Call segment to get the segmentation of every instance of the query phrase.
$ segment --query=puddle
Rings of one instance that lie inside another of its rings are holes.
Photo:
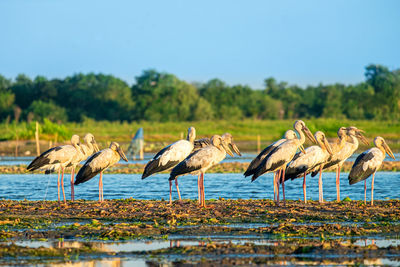
[[[63,248],[78,248],[89,247],[95,249],[98,253],[88,255],[83,254],[64,258],[38,258],[34,256],[27,256],[15,258],[0,258],[0,264],[17,265],[35,264],[37,266],[153,266],[171,266],[178,265],[185,261],[188,265],[202,263],[212,265],[253,265],[257,264],[294,266],[303,265],[381,265],[400,266],[400,252],[377,254],[375,258],[361,252],[345,254],[341,251],[331,250],[325,250],[321,252],[305,252],[288,254],[285,252],[260,254],[259,252],[242,252],[234,254],[228,250],[208,250],[202,254],[181,253],[183,250],[175,250],[175,248],[190,246],[195,246],[207,247],[212,244],[225,244],[242,245],[250,243],[257,246],[282,247],[304,244],[300,239],[290,238],[283,240],[277,240],[272,236],[265,236],[243,235],[239,236],[225,235],[197,236],[187,235],[170,235],[167,240],[139,240],[119,242],[105,241],[59,240],[0,242],[7,245],[13,244],[33,248],[45,247],[58,249]],[[364,237],[366,238],[342,237],[344,241],[340,241],[346,248],[351,244],[363,247],[375,245],[379,248],[388,248],[392,246],[400,246],[400,238],[393,238],[389,236]],[[153,256],[140,252],[147,252],[169,248],[174,248],[170,252]],[[316,240],[310,241],[315,244]]]

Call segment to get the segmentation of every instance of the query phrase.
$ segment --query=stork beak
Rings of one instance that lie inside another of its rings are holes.
[[[233,150],[237,155],[242,156],[242,155],[239,150],[237,146],[232,141],[230,144]]]
[[[359,129],[357,129],[356,132],[356,137],[360,139],[365,145],[369,145],[369,143],[367,139],[366,139],[362,133],[364,133],[364,131]]]
[[[234,157],[234,155],[227,144],[223,141],[221,141],[221,144],[225,150],[230,156]]]
[[[96,142],[94,140],[93,143],[92,143],[95,149],[95,152],[98,152],[100,150]]]
[[[307,127],[304,127],[303,130],[306,135],[310,141],[316,144],[318,144],[317,140],[315,138],[311,132]]]
[[[301,144],[299,147],[300,151],[304,153],[305,155],[306,153],[306,152],[303,145]]]
[[[117,150],[118,153],[124,161],[128,162],[128,160],[124,153],[120,147],[118,147]]]
[[[324,140],[324,145],[326,149],[330,155],[333,155],[333,152],[331,147],[329,143],[326,138],[324,138],[323,142]]]
[[[394,155],[393,154],[393,153],[389,147],[386,143],[385,141],[383,144],[383,146],[384,148],[387,153],[391,158],[395,159]]]

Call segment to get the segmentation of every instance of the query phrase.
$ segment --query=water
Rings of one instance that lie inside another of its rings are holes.
[[[344,255],[340,253],[325,251],[326,255],[316,254],[312,252],[300,254],[282,254],[266,255],[259,254],[221,255],[184,255],[171,252],[173,254],[165,254],[160,257],[154,257],[137,254],[141,252],[162,249],[189,246],[204,246],[211,242],[216,243],[226,243],[231,242],[235,244],[240,244],[251,243],[255,245],[272,246],[282,246],[282,242],[290,242],[290,240],[284,241],[275,239],[274,237],[263,237],[255,240],[241,239],[229,235],[222,238],[213,235],[209,235],[206,242],[201,236],[188,238],[171,235],[169,240],[140,240],[119,242],[107,241],[84,241],[74,240],[62,241],[58,240],[40,241],[25,241],[3,242],[1,244],[9,244],[14,243],[15,245],[36,248],[42,247],[49,248],[72,248],[89,247],[94,248],[98,251],[97,255],[85,255],[74,257],[70,259],[58,259],[53,257],[41,258],[39,264],[34,256],[22,257],[14,259],[0,259],[0,263],[4,263],[12,265],[17,265],[36,261],[35,265],[40,266],[77,266],[178,266],[180,262],[185,261],[187,265],[193,265],[201,263],[206,264],[217,264],[219,260],[227,257],[241,259],[248,258],[250,263],[252,257],[266,257],[271,259],[267,265],[287,265],[291,266],[319,264],[322,258],[324,264],[335,265],[363,264],[370,265],[384,265],[399,266],[398,254],[393,255],[383,254],[376,257],[368,257],[355,260],[353,255]],[[340,242],[345,245],[352,243],[361,247],[373,244],[380,248],[386,248],[390,246],[395,246],[400,243],[399,239],[388,237],[362,238],[364,237],[353,237],[349,238],[343,238]]]
[[[266,198],[273,199],[272,174],[263,175],[253,182],[239,174],[225,173],[227,174],[205,174],[205,193],[206,199],[217,199],[221,197],[228,199],[261,199]],[[103,177],[104,199],[111,199],[131,198],[140,199],[153,199],[160,200],[169,198],[168,174],[158,174],[142,180],[140,174],[105,174]],[[0,179],[0,199],[26,200],[43,200],[46,195],[46,200],[57,200],[57,174],[48,175],[40,174],[1,174]],[[378,172],[375,177],[374,192],[374,199],[378,200],[393,199],[399,199],[400,177],[400,172]],[[341,195],[342,199],[347,196],[354,200],[364,200],[364,182],[350,186],[347,179],[348,173],[341,173]],[[75,187],[75,199],[98,200],[98,175],[87,182]],[[178,179],[180,191],[183,199],[197,199],[197,176],[183,176]],[[323,181],[324,199],[328,201],[336,200],[335,172],[323,173]],[[294,200],[303,199],[302,179],[296,179],[285,183],[286,198]],[[308,199],[318,200],[318,178],[307,176],[307,195]],[[70,198],[70,175],[66,174],[64,180],[67,200]],[[367,200],[370,199],[371,178],[367,178]],[[173,199],[178,198],[174,185],[173,190]]]
[[[0,158],[0,166],[21,165],[28,165],[36,157],[14,157],[4,156]],[[235,162],[245,163],[249,163],[258,155],[254,153],[242,153],[241,157],[238,156],[232,157],[228,155],[226,157],[222,162],[224,163]],[[144,160],[133,160],[131,159],[127,162],[121,160],[119,163],[122,164],[145,164],[154,157],[155,153],[144,153]],[[353,154],[349,159],[349,161],[354,161],[359,154]],[[397,161],[400,157],[400,153],[393,153]],[[388,155],[385,159],[385,161],[396,161],[391,158]],[[81,163],[84,164],[84,162]]]

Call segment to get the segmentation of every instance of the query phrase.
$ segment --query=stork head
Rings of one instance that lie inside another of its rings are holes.
[[[333,155],[332,149],[324,133],[320,131],[317,131],[314,135],[314,136],[318,143],[321,148],[325,150],[331,155]]]
[[[88,133],[84,136],[84,139],[85,143],[90,144],[94,147],[95,152],[98,152],[99,150],[99,148],[97,144],[93,135],[94,134]]]
[[[217,135],[215,135],[211,137],[211,141],[212,145],[216,147],[222,151],[223,150],[225,150],[229,155],[233,157],[234,156],[228,145],[225,143],[221,136]]]
[[[309,140],[314,143],[317,144],[317,142],[314,137],[310,130],[306,127],[305,123],[301,120],[297,120],[294,124],[294,129],[295,127],[296,131],[300,133],[301,132],[305,133]]]
[[[382,148],[391,158],[395,159],[393,153],[390,148],[387,144],[385,140],[381,137],[379,136],[375,138],[374,141],[375,146],[381,149]]]
[[[111,142],[110,147],[113,151],[117,152],[124,161],[128,162],[128,160],[121,148],[119,144],[116,142]]]
[[[364,137],[362,133],[364,132],[363,130],[359,129],[358,128],[354,126],[349,126],[351,127],[347,127],[347,134],[348,136],[352,136],[356,137],[362,141],[365,145],[369,145],[369,144],[368,140]]]
[[[80,143],[80,139],[78,135],[73,135],[71,138],[71,144],[75,146],[76,145],[80,146],[79,145]]]
[[[71,143],[76,149],[80,151],[84,154],[84,152],[81,146],[80,145],[80,139],[78,135],[73,135],[71,138]]]
[[[188,129],[187,140],[192,143],[193,143],[196,137],[196,131],[194,127],[189,127]]]
[[[338,137],[341,139],[347,136],[347,128],[345,127],[340,127],[337,132]]]
[[[284,135],[284,138],[290,140],[295,139],[297,138],[297,134],[292,130],[287,130]]]
[[[237,155],[242,156],[238,148],[234,142],[233,141],[233,137],[230,133],[226,133],[222,135],[222,138],[225,143],[230,146]]]

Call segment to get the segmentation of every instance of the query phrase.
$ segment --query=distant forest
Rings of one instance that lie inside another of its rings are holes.
[[[21,73],[13,80],[0,75],[0,121],[28,121],[48,119],[54,122],[81,122],[88,118],[96,120],[121,121],[190,121],[216,119],[229,120],[236,120],[245,118],[264,119],[329,118],[400,120],[400,69],[392,70],[380,65],[370,65],[365,68],[365,82],[352,85],[337,84],[301,87],[283,82],[279,82],[272,78],[266,78],[264,88],[256,90],[244,85],[230,86],[217,78],[204,83],[189,83],[178,78],[172,74],[158,72],[154,70],[147,70],[137,77],[134,85],[130,86],[124,81],[111,75],[97,74],[77,74],[61,79],[51,79],[41,76],[32,79]]]

